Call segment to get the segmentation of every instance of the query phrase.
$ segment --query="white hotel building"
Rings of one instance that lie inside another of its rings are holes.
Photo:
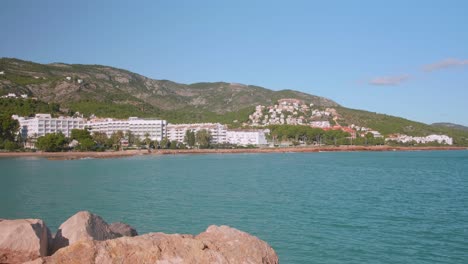
[[[227,129],[226,125],[224,125],[217,123],[198,123],[193,124],[171,124],[167,125],[167,136],[169,140],[173,141],[184,142],[185,135],[187,131],[197,132],[201,130],[208,130],[211,134],[212,138],[211,142],[215,144],[226,143],[226,137]]]
[[[116,120],[108,118],[109,119],[97,119],[89,121],[86,126],[90,129],[91,133],[96,132],[101,132],[106,133],[109,138],[114,132],[120,131],[124,132],[130,131],[134,136],[138,136],[140,139],[144,139],[148,133],[150,140],[156,140],[160,141],[166,137],[166,129],[167,123],[165,120],[149,119],[140,119],[136,117],[131,117],[127,120]]]
[[[85,129],[86,121],[82,118],[60,117],[56,118],[52,118],[50,114],[36,114],[35,117],[20,117],[16,115],[13,115],[12,118],[18,120],[20,127],[20,132],[22,137],[25,138],[29,137],[34,138],[40,137],[50,133],[57,133],[61,132],[67,137],[69,137],[72,129]]]
[[[265,133],[269,133],[269,132],[268,128],[267,130],[231,130],[227,131],[226,137],[228,143],[233,144],[245,146],[250,145],[267,145],[267,141],[265,135]]]
[[[206,130],[210,132],[212,137],[212,143],[216,144],[229,143],[239,145],[263,145],[267,144],[265,133],[270,132],[266,130],[227,130],[227,126],[217,123],[173,124],[167,124],[166,120],[148,119],[140,119],[133,116],[127,120],[101,119],[93,119],[87,122],[82,118],[64,117],[52,118],[50,114],[36,114],[35,117],[20,117],[15,114],[12,118],[18,120],[20,127],[20,132],[23,138],[37,138],[52,133],[63,133],[66,137],[70,137],[72,129],[83,129],[88,128],[91,133],[96,132],[103,132],[109,137],[114,133],[118,131],[129,132],[143,140],[148,133],[150,140],[156,140],[160,141],[166,137],[172,141],[184,142],[186,131],[190,131],[197,132],[201,130]]]
[[[440,144],[453,145],[453,138],[450,137],[446,135],[429,135],[425,137],[415,137],[402,134],[397,134],[392,137],[386,138],[385,141],[394,141],[404,143],[409,143],[414,141],[415,142],[419,144],[424,144],[434,142],[436,142]]]

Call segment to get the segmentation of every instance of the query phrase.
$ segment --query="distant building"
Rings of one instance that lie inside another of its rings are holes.
[[[372,130],[367,133],[371,133],[374,137],[375,138],[383,138],[383,137],[380,132],[373,130]]]
[[[14,93],[9,93],[0,97],[3,98],[16,98],[14,99],[20,98],[27,99],[28,97],[28,95],[27,94],[23,94],[19,95],[19,96]]]
[[[52,133],[63,133],[66,137],[70,137],[72,129],[84,129],[86,123],[83,118],[76,118],[64,117],[52,118],[50,114],[36,114],[35,117],[20,117],[16,115],[13,115],[12,118],[18,120],[20,127],[20,132],[22,137],[25,138],[29,137],[34,138],[40,137]]]
[[[436,142],[440,144],[453,145],[453,138],[450,137],[446,135],[429,135],[425,137],[415,137],[402,134],[394,134],[385,140],[388,141],[394,141],[402,143],[409,143],[414,142],[418,144],[424,144],[434,142]]]
[[[226,134],[226,139],[228,143],[233,144],[245,146],[250,145],[267,145],[267,141],[265,136],[266,135],[264,134],[269,132],[268,128],[267,130],[228,130]]]
[[[331,126],[329,121],[311,121],[310,124],[311,127],[322,128],[327,128]]]
[[[288,98],[282,98],[284,99],[279,99],[278,102],[279,105],[289,105],[289,104],[293,105],[298,106],[304,103],[303,102],[303,101],[298,99]]]
[[[453,139],[450,137],[446,135],[430,135],[425,137],[425,140],[429,142],[437,142],[440,144],[454,145],[453,144]]]
[[[169,140],[173,141],[184,142],[185,135],[187,131],[197,132],[201,130],[207,130],[211,133],[212,139],[211,143],[218,144],[227,142],[226,140],[227,126],[217,123],[195,123],[193,124],[169,124],[167,127],[167,136]]]
[[[92,132],[101,132],[106,133],[109,138],[114,132],[121,131],[125,133],[129,131],[135,136],[139,137],[140,139],[144,139],[147,134],[150,139],[160,141],[166,137],[166,128],[167,124],[166,120],[150,119],[142,119],[135,117],[131,117],[127,120],[115,120],[110,118],[106,119],[94,119],[88,122],[86,125],[90,130]]]

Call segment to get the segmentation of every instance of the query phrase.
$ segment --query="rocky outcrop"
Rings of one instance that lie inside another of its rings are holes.
[[[48,255],[48,250],[51,239],[50,231],[43,221],[39,219],[28,219],[6,220],[0,220],[0,263],[20,263],[40,257]]]
[[[127,236],[131,237],[139,235],[138,234],[135,228],[127,224],[119,222],[115,222],[117,223],[112,223],[109,227],[112,232],[121,236]]]
[[[225,263],[278,263],[278,258],[274,250],[265,242],[249,234],[227,226],[216,226],[212,225],[204,232],[195,237],[197,240],[202,241],[206,247],[221,254],[225,259]]]
[[[53,242],[52,253],[56,252],[60,248],[68,246],[76,242],[84,240],[105,240],[120,237],[120,235],[113,233],[107,223],[99,216],[86,211],[80,211],[61,224],[57,231]]]
[[[160,264],[179,263],[193,264],[198,263],[216,263],[275,264],[279,263],[277,254],[267,243],[252,235],[227,226],[211,226],[205,231],[196,236],[177,234],[151,233],[138,236],[135,229],[125,223],[115,223],[108,225],[101,217],[85,211],[81,211],[69,218],[59,228],[54,240],[52,240],[48,229],[42,221],[34,219],[12,220],[0,220],[0,263],[20,263],[24,262],[30,264],[67,263],[156,263]],[[51,240],[53,251],[48,251]],[[50,257],[47,253],[53,253]]]
[[[196,236],[175,234],[153,233],[132,237],[124,237],[103,241],[81,241],[58,251],[52,256],[42,259],[42,263],[159,263],[184,263],[188,264],[203,263],[239,263],[252,264],[256,263],[271,264],[278,264],[278,258],[274,250],[266,243],[257,238],[239,230],[225,226],[210,226],[207,231]]]

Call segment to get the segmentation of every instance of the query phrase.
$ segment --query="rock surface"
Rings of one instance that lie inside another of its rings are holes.
[[[198,240],[203,242],[208,248],[216,251],[225,257],[226,261],[221,263],[278,263],[278,258],[274,250],[265,242],[254,236],[231,227],[225,226],[216,226],[212,225],[204,232],[195,237]]]
[[[196,236],[175,234],[151,233],[134,237],[124,237],[103,241],[80,241],[58,251],[53,255],[42,259],[35,263],[157,263],[161,264],[176,263],[185,263],[189,264],[202,263],[217,263],[222,264],[226,263],[252,264],[256,263],[273,264],[278,263],[278,257],[272,248],[266,243],[257,238],[239,230],[225,226],[210,226],[207,231]]]
[[[110,230],[114,233],[118,234],[122,236],[127,236],[131,237],[139,235],[138,234],[135,228],[127,224],[119,222],[114,223],[110,224]]]
[[[99,216],[86,211],[80,211],[61,224],[56,233],[53,243],[52,253],[56,252],[59,248],[65,247],[82,240],[105,240],[120,237],[120,235],[113,233],[107,223]]]
[[[54,239],[51,238],[50,231],[42,221],[37,219],[0,220],[0,263],[21,263],[36,264],[59,263],[105,263],[145,263],[168,264],[175,263],[179,264],[212,263],[222,264],[226,263],[253,264],[257,263],[268,264],[279,264],[278,256],[267,243],[252,235],[227,226],[211,226],[205,231],[196,236],[191,235],[152,233],[138,236],[135,229],[125,223],[114,223],[110,226],[100,217],[86,211],[82,211],[72,216],[60,226]]]
[[[2,219],[0,222],[0,263],[19,263],[35,259],[39,257],[48,255],[48,250],[51,239],[51,234],[48,228],[42,220],[38,219],[26,219],[8,220]]]

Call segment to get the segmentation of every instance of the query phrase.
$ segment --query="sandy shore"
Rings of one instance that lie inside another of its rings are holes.
[[[114,158],[134,156],[145,155],[164,155],[187,154],[225,154],[248,153],[288,153],[327,152],[333,152],[342,151],[346,152],[351,151],[418,151],[441,150],[468,150],[468,147],[402,147],[380,146],[341,146],[337,147],[333,146],[322,146],[320,147],[314,146],[308,147],[298,147],[276,148],[239,149],[203,149],[181,150],[154,150],[150,153],[146,150],[106,151],[108,152],[0,152],[0,157],[33,157],[62,160],[80,159],[87,158]]]

